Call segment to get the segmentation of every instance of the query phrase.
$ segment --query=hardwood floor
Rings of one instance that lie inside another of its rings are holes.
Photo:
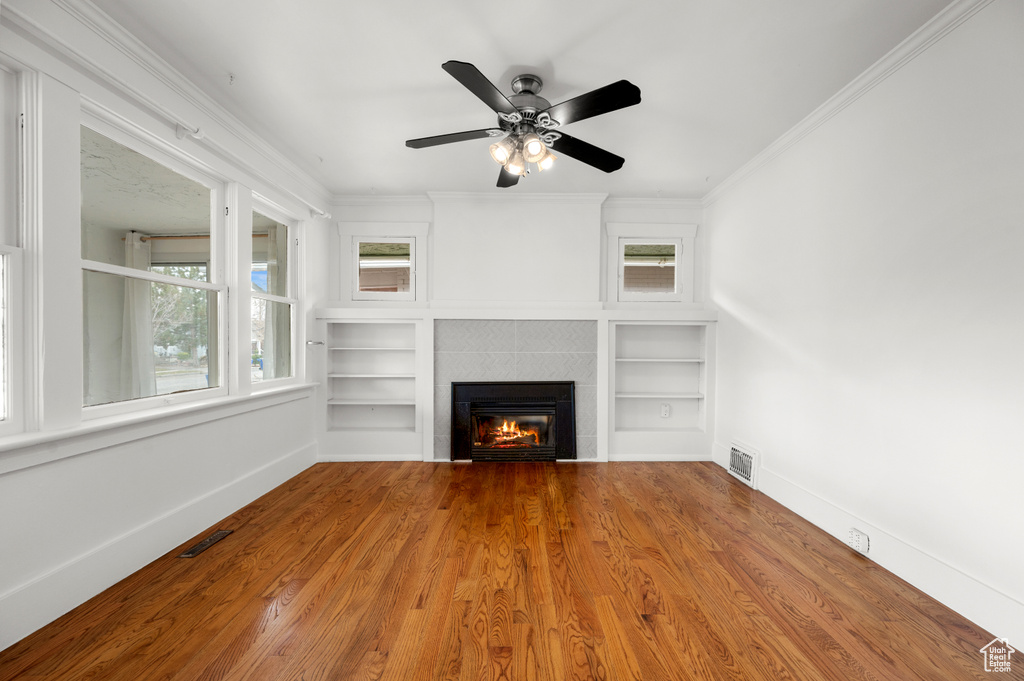
[[[915,680],[987,679],[979,649],[993,637],[757,492],[744,488],[711,463],[533,464],[435,464],[409,463],[326,463],[316,465],[215,526],[235,532],[194,559],[175,557],[208,533],[204,533],[0,654],[0,679],[67,681],[78,679],[141,680],[552,679]],[[995,675],[1001,679],[1024,679],[1024,658],[1012,673]]]

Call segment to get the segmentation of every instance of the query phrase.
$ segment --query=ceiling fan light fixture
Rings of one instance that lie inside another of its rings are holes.
[[[515,187],[521,177],[534,170],[550,169],[555,159],[549,150],[556,147],[560,153],[609,174],[620,169],[624,162],[623,158],[561,132],[562,127],[571,123],[639,104],[641,100],[640,88],[626,80],[621,80],[553,105],[540,95],[542,80],[535,75],[521,74],[512,80],[513,95],[507,96],[471,63],[449,60],[441,65],[444,70],[491,109],[499,117],[496,126],[492,123],[491,127],[407,140],[406,147],[418,149],[471,140],[505,136],[501,141],[489,146],[493,160],[501,165],[496,186],[503,188]]]
[[[529,132],[522,137],[522,148],[524,157],[527,162],[536,163],[540,161],[545,155],[547,150],[545,145],[540,136],[533,132]]]
[[[520,176],[525,175],[526,169],[526,164],[523,155],[520,151],[516,150],[512,155],[510,159],[504,167],[506,171],[512,174]]]
[[[509,135],[497,143],[490,145],[490,154],[494,161],[501,165],[505,165],[509,162],[515,151],[517,145],[513,139],[513,135]]]

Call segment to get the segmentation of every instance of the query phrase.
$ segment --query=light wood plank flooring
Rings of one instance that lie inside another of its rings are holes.
[[[215,526],[235,532],[194,559],[175,557],[208,533],[204,533],[0,654],[0,679],[67,681],[82,679],[204,681],[220,680],[461,679],[800,680],[892,680],[1024,679],[1024,658],[1012,674],[985,674],[979,649],[994,637],[939,604],[710,463],[528,464],[435,464],[409,463],[326,463],[316,465]]]

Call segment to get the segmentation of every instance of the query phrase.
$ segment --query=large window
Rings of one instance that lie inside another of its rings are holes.
[[[84,125],[81,130],[82,234],[84,328],[84,405],[91,406],[220,387],[221,381],[219,306],[225,286],[218,281],[215,251],[217,197],[210,180],[200,181],[196,172],[187,172],[171,159],[156,160]]]
[[[254,383],[268,380],[285,378],[293,375],[292,347],[294,316],[297,301],[293,291],[293,250],[290,246],[293,239],[289,226],[255,211],[252,217],[251,321],[251,348],[252,356],[251,379]]]
[[[0,132],[0,433],[19,429],[22,418],[18,374],[24,365],[24,358],[19,356],[19,335],[22,331],[18,315],[22,302],[19,297],[21,280],[21,251],[18,232],[18,209],[20,144],[19,139],[20,121],[18,75],[0,64],[0,106],[2,110],[2,128]]]

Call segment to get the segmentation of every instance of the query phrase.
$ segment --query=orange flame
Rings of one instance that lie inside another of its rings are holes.
[[[522,439],[532,437],[535,444],[539,442],[540,436],[537,429],[521,429],[516,421],[503,420],[501,427],[493,430],[489,434],[495,443],[499,446],[507,442],[518,441],[517,446],[529,446]]]

